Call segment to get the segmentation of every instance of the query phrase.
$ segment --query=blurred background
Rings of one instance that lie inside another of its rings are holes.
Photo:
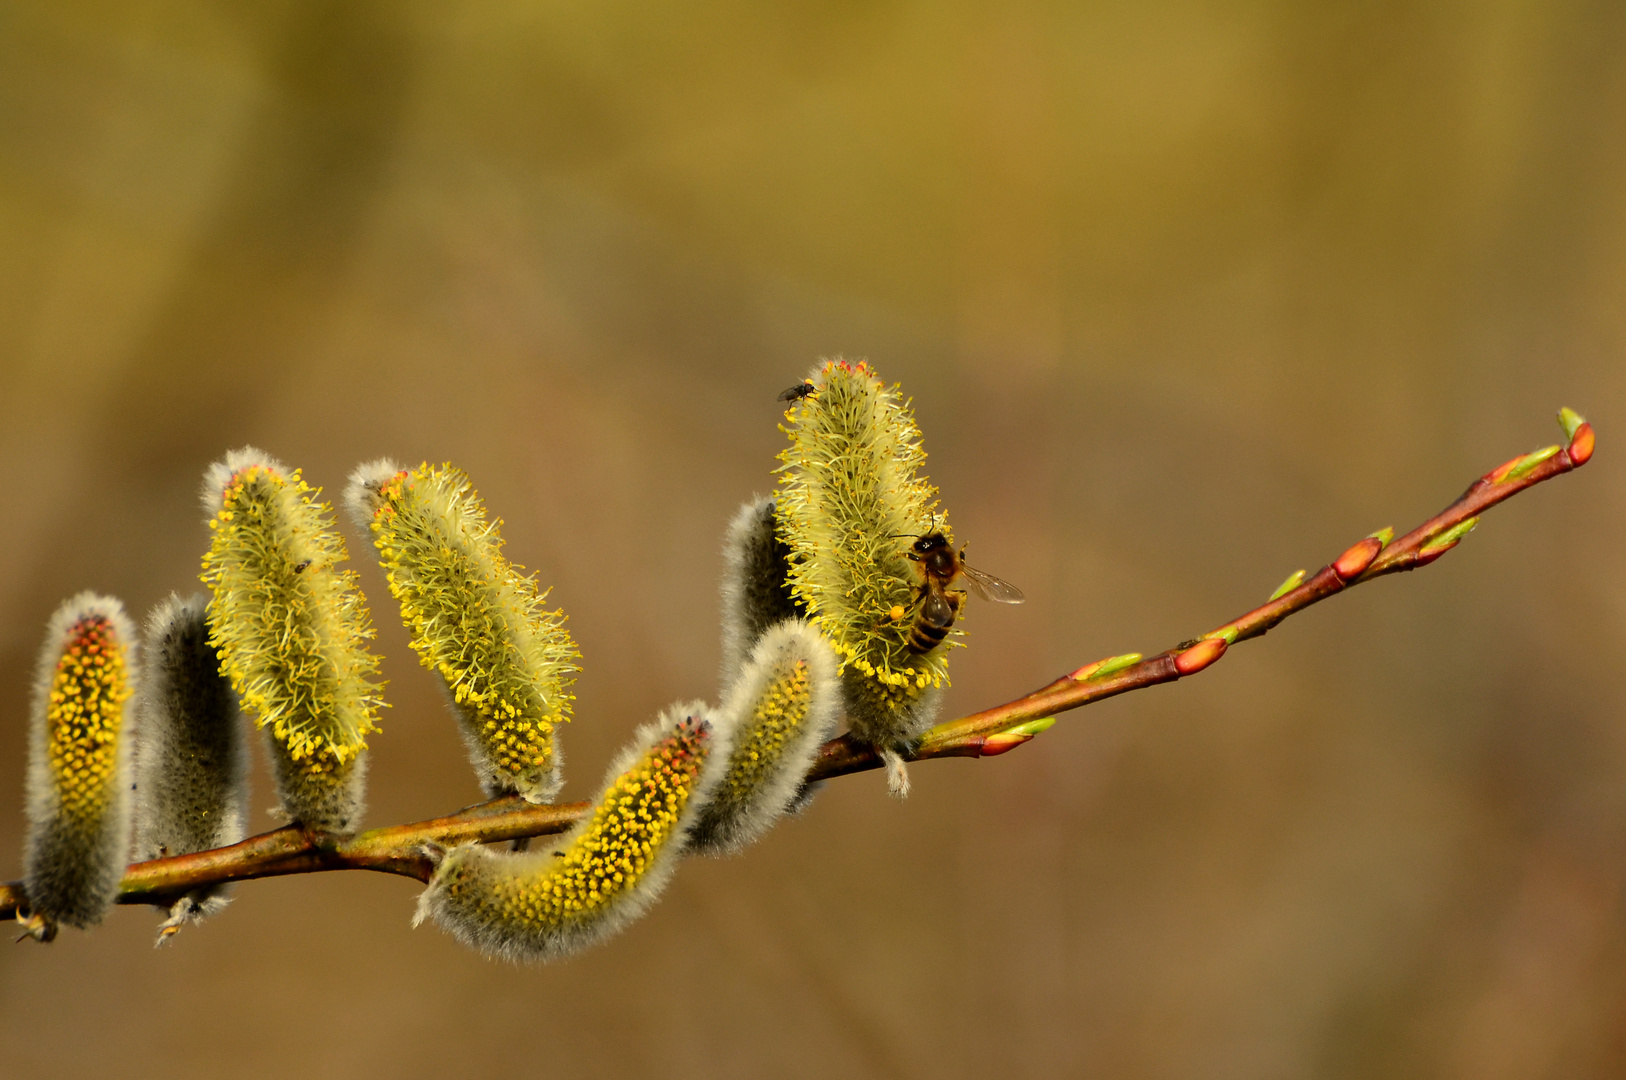
[[[144,612],[172,590],[194,591],[206,537],[195,489],[207,463],[249,442],[290,461],[334,495],[356,462],[381,455],[460,464],[505,521],[510,554],[551,584],[585,653],[565,796],[586,798],[631,728],[677,698],[716,697],[719,535],[740,501],[771,486],[782,391],[822,355],[864,356],[913,396],[935,480],[975,563],[1025,588],[1026,606],[972,605],[948,707],[954,715],[1003,701],[1099,656],[1169,647],[1257,604],[1294,568],[1316,568],[1376,527],[1412,527],[1507,457],[1560,439],[1553,411],[1573,405],[1601,432],[1595,463],[1495,510],[1467,543],[1424,573],[1381,581],[1306,612],[1197,679],[1092,706],[1008,758],[917,765],[913,798],[891,801],[878,774],[842,779],[743,858],[687,863],[651,915],[596,952],[546,968],[497,965],[410,921],[416,885],[355,872],[252,882],[224,915],[154,952],[151,910],[119,908],[97,932],[0,950],[0,1071],[17,1075],[446,1076],[492,1073],[705,1077],[1596,1077],[1626,1071],[1626,487],[1626,6],[1594,0],[1003,3],[812,2],[667,4],[564,0],[5,3],[0,3],[0,454],[0,876],[19,874],[27,689],[42,624],[62,597],[94,587]],[[417,666],[375,564],[345,523],[375,615],[392,705],[372,743],[371,824],[423,819],[479,797],[432,677]],[[258,765],[255,807],[274,801]]]

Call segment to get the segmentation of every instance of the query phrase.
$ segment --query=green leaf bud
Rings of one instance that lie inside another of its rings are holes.
[[[1307,571],[1303,569],[1299,569],[1285,579],[1270,595],[1269,601],[1274,601],[1302,584],[1306,577]]]
[[[1569,407],[1562,407],[1558,414],[1558,421],[1565,432],[1567,438],[1573,440],[1581,426],[1587,423],[1584,417]]]

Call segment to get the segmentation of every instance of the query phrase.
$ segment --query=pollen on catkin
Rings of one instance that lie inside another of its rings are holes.
[[[36,936],[49,939],[59,922],[83,928],[100,922],[117,895],[129,848],[130,714],[136,682],[134,630],[120,601],[85,591],[64,603],[51,618],[38,662],[33,701],[27,793],[28,832],[25,847],[24,885],[31,914],[39,920]]]
[[[790,551],[789,581],[793,595],[840,656],[846,710],[854,734],[893,756],[930,724],[948,680],[946,654],[954,633],[924,655],[909,651],[907,644],[922,595],[922,577],[907,557],[912,537],[939,530],[953,543],[946,519],[937,511],[937,490],[920,472],[925,456],[910,406],[897,387],[885,384],[866,363],[835,360],[816,366],[808,378],[814,389],[786,411],[789,446],[781,453],[776,501],[779,534]]]
[[[799,615],[788,579],[790,565],[788,548],[778,534],[775,522],[775,503],[771,497],[761,497],[741,506],[729,526],[724,539],[724,573],[722,581],[722,685],[725,691],[734,684],[759,638],[768,628]]]
[[[788,620],[763,633],[719,711],[731,733],[728,765],[711,799],[701,811],[691,837],[692,848],[716,855],[734,853],[759,838],[800,798],[808,770],[821,745],[834,734],[840,711],[840,688],[836,655],[814,628],[799,620]]]
[[[141,861],[232,845],[245,837],[248,757],[243,723],[234,693],[209,642],[205,596],[197,595],[185,599],[172,595],[152,612],[147,621],[143,651],[144,674],[135,753],[135,859]],[[216,913],[229,902],[224,885],[195,889],[168,906],[169,918],[160,928],[160,944],[183,925]]]
[[[564,625],[564,613],[544,609],[545,593],[503,555],[498,521],[491,521],[465,473],[448,465],[402,469],[385,459],[361,466],[352,475],[345,499],[358,526],[368,529],[422,665],[442,677],[476,770],[488,796],[516,793],[534,803],[553,799],[561,783],[557,729],[569,720],[578,651]]]
[[[350,831],[359,818],[364,791],[366,734],[377,729],[381,684],[374,679],[379,660],[365,645],[373,633],[355,573],[339,566],[349,557],[328,509],[296,472],[252,447],[229,454],[207,472],[202,495],[213,539],[200,575],[213,594],[208,606],[209,638],[246,712],[266,732],[283,811],[303,825],[331,831]]]
[[[728,754],[727,733],[711,723],[703,706],[696,703],[669,708],[656,723],[643,726],[611,766],[603,789],[589,814],[550,848],[519,853],[497,851],[471,843],[446,852],[419,901],[414,926],[428,917],[464,943],[488,955],[515,961],[560,959],[607,938],[640,916],[658,896],[679,861],[697,811],[709,798]]]

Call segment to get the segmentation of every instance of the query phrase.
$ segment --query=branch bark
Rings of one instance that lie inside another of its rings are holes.
[[[1478,479],[1450,506],[1392,543],[1380,534],[1361,540],[1328,565],[1250,611],[1215,630],[1149,658],[1125,656],[1089,664],[1011,702],[935,726],[921,737],[909,760],[998,756],[1032,739],[1062,713],[1113,696],[1194,675],[1220,659],[1232,644],[1262,635],[1289,616],[1350,587],[1381,576],[1423,567],[1456,545],[1484,511],[1526,489],[1587,463],[1595,442],[1591,426],[1581,422],[1567,447],[1552,447],[1517,457]],[[427,848],[469,842],[499,842],[564,832],[588,811],[590,803],[533,805],[511,795],[479,804],[445,817],[369,830],[348,838],[288,825],[227,847],[131,864],[121,885],[118,903],[168,906],[191,889],[218,883],[331,870],[373,870],[427,881],[434,867]],[[810,783],[881,766],[873,749],[845,735],[826,743],[807,778]],[[27,900],[20,882],[0,883],[0,917],[27,918]]]

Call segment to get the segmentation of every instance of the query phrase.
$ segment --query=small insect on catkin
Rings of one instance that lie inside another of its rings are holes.
[[[352,830],[359,819],[364,795],[366,734],[375,730],[381,685],[373,679],[379,661],[364,644],[373,632],[354,572],[339,567],[348,557],[327,508],[296,472],[252,447],[229,454],[207,472],[202,494],[213,536],[201,576],[213,594],[208,606],[210,640],[247,713],[269,734],[268,743],[282,808],[295,822],[336,833]]]
[[[99,923],[117,895],[129,848],[130,716],[136,678],[134,630],[119,600],[85,592],[65,602],[51,618],[39,660],[34,689],[27,784],[28,832],[25,847],[24,884],[31,916],[30,933],[40,940],[50,940],[60,922],[83,928]]]
[[[789,445],[780,455],[777,519],[780,534],[791,554],[791,592],[841,657],[845,706],[853,733],[876,747],[887,761],[889,785],[894,794],[907,794],[908,781],[900,753],[932,721],[947,683],[947,639],[922,654],[908,647],[922,596],[922,580],[908,557],[910,538],[937,531],[952,543],[946,520],[935,512],[937,491],[919,471],[925,456],[908,401],[864,364],[835,360],[817,365],[808,378],[816,391],[793,403],[786,413]]]
[[[789,585],[789,549],[777,533],[773,498],[764,496],[742,506],[730,523],[724,541],[724,575],[722,581],[722,685],[725,691],[734,684],[759,638],[769,627],[799,615]]]
[[[135,859],[141,861],[231,845],[245,838],[248,757],[244,729],[236,698],[209,641],[205,596],[198,595],[185,599],[172,595],[148,616],[143,652],[143,691],[140,701],[136,754]],[[160,944],[185,924],[219,912],[229,901],[225,885],[195,889],[169,905],[169,919],[160,927]]]
[[[565,957],[605,939],[639,917],[659,895],[681,857],[691,825],[716,784],[728,755],[727,732],[711,723],[703,706],[697,703],[669,708],[655,724],[645,725],[611,765],[605,787],[589,814],[550,848],[519,853],[495,851],[478,845],[463,845],[446,852],[420,899],[414,925],[429,917],[462,942],[486,954],[514,961],[549,960]]]
[[[466,474],[448,465],[404,470],[384,460],[361,466],[352,475],[345,499],[359,527],[368,528],[422,664],[442,677],[483,788],[490,797],[515,792],[533,803],[552,800],[561,784],[557,729],[569,719],[577,648],[564,627],[565,615],[543,608],[544,593],[503,556],[498,521],[490,521]]]
[[[721,725],[731,730],[731,748],[726,771],[692,831],[691,847],[716,855],[734,853],[762,836],[801,796],[805,777],[822,743],[833,735],[841,711],[837,657],[816,630],[800,620],[789,620],[763,634],[720,709]]]

